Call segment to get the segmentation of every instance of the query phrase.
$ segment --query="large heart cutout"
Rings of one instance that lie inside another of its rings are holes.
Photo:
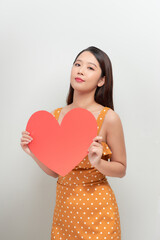
[[[30,134],[33,139],[28,145],[29,148],[34,155],[46,166],[53,171],[57,173],[62,176],[64,176],[70,172],[75,166],[79,164],[88,153],[88,149],[93,140],[93,138],[97,136],[97,122],[95,118],[88,110],[81,108],[74,108],[65,114],[60,125],[54,116],[50,113],[44,110],[38,111],[32,114],[27,123],[26,129]]]

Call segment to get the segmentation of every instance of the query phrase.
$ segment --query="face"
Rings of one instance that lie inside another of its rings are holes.
[[[75,62],[72,67],[71,71],[71,75],[70,82],[73,89],[83,91],[87,91],[92,90],[97,88],[97,86],[101,87],[104,83],[105,79],[105,77],[101,78],[101,69],[99,63],[93,54],[88,51],[85,51],[80,54]],[[79,81],[74,78],[79,78],[83,80],[85,81]]]

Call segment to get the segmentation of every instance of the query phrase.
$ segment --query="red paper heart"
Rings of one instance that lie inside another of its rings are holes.
[[[93,138],[97,136],[97,122],[95,118],[88,110],[81,108],[75,108],[66,113],[60,125],[52,114],[44,110],[38,111],[32,114],[27,124],[26,129],[30,134],[33,139],[28,145],[32,153],[45,165],[50,169],[55,172],[64,177],[67,174],[86,157],[88,149],[93,140]]]

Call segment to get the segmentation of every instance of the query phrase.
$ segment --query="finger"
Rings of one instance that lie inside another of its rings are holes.
[[[97,142],[94,141],[91,145],[93,146],[97,146],[97,147],[101,146],[101,143]]]
[[[29,144],[29,142],[21,142],[20,145],[23,146],[27,144]]]
[[[93,138],[93,141],[97,141],[102,140],[102,136],[95,136],[97,137]]]
[[[23,139],[24,137],[30,139],[34,139],[32,137],[26,134],[23,134]]]
[[[98,150],[99,149],[103,150],[103,147],[101,146],[93,146],[90,148],[92,151],[93,148]]]
[[[92,147],[100,148],[103,149],[103,147],[101,143],[93,142],[88,149],[88,152],[91,148],[92,150]]]
[[[25,142],[23,141],[27,142],[31,142],[32,140],[33,139],[24,138],[19,139],[22,141],[20,142]]]
[[[23,143],[25,141],[30,142],[33,140],[25,137],[22,137],[21,140]]]
[[[22,134],[31,134],[29,132],[25,130],[26,131],[22,131]]]
[[[93,142],[101,142],[102,140],[102,138],[96,138],[98,139],[94,139]]]
[[[101,147],[102,147],[102,146],[101,142],[99,142],[93,141],[88,149],[89,150],[92,146]]]
[[[95,147],[92,147],[91,150],[91,152],[95,152],[95,153],[99,150]]]

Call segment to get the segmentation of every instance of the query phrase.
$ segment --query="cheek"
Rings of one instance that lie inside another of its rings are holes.
[[[88,77],[95,79],[98,79],[100,75],[98,71],[95,71],[91,70],[87,72]]]
[[[71,77],[75,77],[76,73],[75,68],[72,68],[71,71]]]
[[[96,84],[98,80],[98,76],[99,77],[97,73],[91,72],[88,74],[88,79],[91,83],[92,81],[92,84]]]
[[[71,84],[74,83],[74,79],[76,76],[75,69],[73,67],[71,70],[70,78],[70,82]]]

